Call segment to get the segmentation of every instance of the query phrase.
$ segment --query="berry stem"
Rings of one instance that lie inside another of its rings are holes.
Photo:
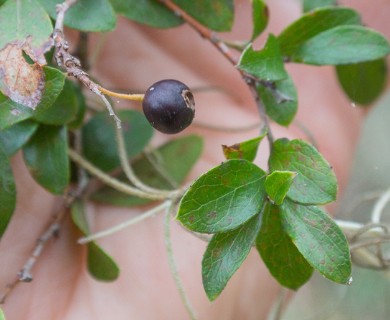
[[[108,95],[112,97],[129,100],[136,101],[143,101],[144,97],[144,94],[127,94],[117,93],[104,88],[99,86],[99,89],[103,94]]]

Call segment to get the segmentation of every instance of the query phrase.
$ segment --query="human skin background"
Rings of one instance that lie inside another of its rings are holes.
[[[62,227],[59,238],[49,243],[33,270],[34,281],[30,284],[21,284],[16,287],[3,307],[8,320],[98,319],[162,319],[179,320],[188,318],[169,271],[163,236],[163,213],[98,242],[117,260],[121,270],[120,278],[114,283],[99,283],[90,277],[85,268],[85,249],[75,242],[80,235],[67,217]],[[195,93],[196,105],[196,122],[230,126],[241,126],[256,122],[258,117],[255,105],[249,92],[238,73],[208,42],[201,38],[187,26],[168,30],[159,30],[143,27],[120,18],[117,31],[108,34],[105,44],[91,72],[107,87],[147,89],[152,83],[165,78],[176,78],[194,88],[202,86],[220,86],[228,93],[213,91]],[[172,221],[172,238],[176,261],[182,281],[199,319],[265,319],[278,292],[279,288],[254,250],[214,304],[208,301],[202,287],[201,274],[201,260],[206,244],[182,229],[176,222]],[[352,107],[339,88],[332,68],[289,65],[288,68],[297,86],[299,97],[299,110],[297,119],[311,131],[317,142],[319,149],[335,169],[342,190],[346,183],[356,141],[364,114],[361,109]],[[37,239],[51,219],[53,210],[60,201],[41,188],[31,179],[19,154],[12,161],[18,192],[17,210],[0,244],[0,290],[13,279],[28,257]],[[257,130],[236,134],[215,132],[193,126],[184,133],[197,133],[205,138],[205,150],[202,158],[191,174],[191,180],[223,161],[220,144],[231,144],[256,136]],[[386,0],[351,1],[341,1],[358,9],[367,25],[390,37],[390,2]],[[138,215],[146,209],[126,209],[90,204],[88,210],[92,229],[98,231]],[[282,29],[300,15],[299,1],[287,0],[269,1],[271,19],[267,32],[279,34]],[[233,39],[247,38],[251,32],[250,5],[248,1],[237,1],[236,6],[236,23],[233,35],[221,35]],[[308,138],[294,124],[287,129],[272,125],[275,137]],[[257,162],[265,168],[268,149],[266,145],[261,148]],[[169,138],[158,134],[154,141],[155,145]],[[254,47],[260,48],[266,39],[263,35]],[[118,106],[140,108],[137,104],[129,105],[121,101]]]

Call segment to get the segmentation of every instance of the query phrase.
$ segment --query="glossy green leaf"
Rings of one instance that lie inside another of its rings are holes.
[[[0,310],[0,320],[6,320],[5,316],[1,308]]]
[[[243,159],[251,162],[255,159],[258,149],[259,145],[264,137],[268,134],[265,132],[260,136],[243,142],[234,144],[230,146],[222,145],[224,155],[226,159]]]
[[[287,27],[278,37],[281,51],[284,56],[291,56],[300,49],[301,46],[305,44],[308,40],[325,31],[341,25],[353,25],[360,24],[360,17],[358,13],[351,9],[340,7],[336,7],[332,8],[323,8],[307,13]]]
[[[12,42],[17,40],[21,42],[26,40],[27,36],[31,36],[31,47],[37,49],[43,46],[44,43],[47,42],[53,30],[51,22],[49,17],[36,0],[20,0],[18,1],[6,1],[0,8],[0,49],[4,47],[7,43]]]
[[[268,204],[263,213],[261,229],[256,240],[256,247],[265,264],[275,279],[283,286],[295,290],[307,282],[312,275],[313,269],[298,250],[284,229],[281,220],[279,207],[274,205]]]
[[[45,89],[40,102],[34,111],[31,109],[15,102],[0,93],[0,130],[3,130],[17,123],[37,115],[49,108],[54,102],[62,91],[65,79],[65,74],[57,69],[45,66],[43,69],[45,74]]]
[[[194,135],[190,135],[173,140],[148,153],[148,156],[142,155],[133,162],[133,169],[137,177],[147,185],[157,188],[168,190],[177,188],[183,183],[186,177],[201,155],[203,144],[202,138]],[[97,202],[120,206],[134,206],[149,203],[153,200],[135,197],[124,194],[105,185],[90,197]],[[122,174],[119,179],[127,182],[126,177]]]
[[[228,160],[204,174],[196,180],[185,194],[181,200],[177,218],[185,227],[193,231],[204,233],[212,233],[223,232],[237,228],[259,212],[263,205],[265,197],[264,183],[265,177],[265,172],[251,162],[244,160]]]
[[[172,12],[162,4],[157,1],[153,0],[129,0],[125,1],[121,0],[110,0],[114,8],[116,13],[124,16],[129,19],[152,27],[163,28],[168,28],[177,26],[183,23],[183,20],[178,17]]]
[[[7,156],[11,156],[15,154],[30,138],[35,132],[39,124],[29,120],[27,120],[16,124],[4,130],[0,131],[0,145],[3,149]]]
[[[268,24],[269,16],[269,12],[268,7],[264,1],[262,0],[252,0],[252,14],[253,28],[251,40],[253,41],[254,40],[264,31]]]
[[[370,29],[359,26],[340,26],[324,32],[312,38],[306,42],[291,55],[290,59],[295,62],[299,62],[307,64],[320,65],[338,65],[356,63],[378,59],[384,57],[390,53],[390,44],[384,36]]]
[[[294,179],[297,175],[296,172],[288,171],[274,171],[266,177],[265,184],[265,189],[269,197],[274,203],[278,205],[282,204],[292,184]]]
[[[318,271],[327,278],[335,282],[343,284],[349,284],[351,275],[351,261],[350,257],[349,246],[344,234],[332,219],[322,210],[315,206],[305,206],[286,200],[281,207],[281,216],[283,227],[289,235],[296,246],[301,253],[314,269]]]
[[[108,171],[120,166],[120,161],[118,155],[116,139],[116,124],[106,111],[104,111],[94,115],[82,129],[83,153],[88,160],[103,170]],[[118,115],[122,121],[122,131],[124,138],[128,157],[131,158],[140,153],[149,142],[154,131],[142,113],[132,110],[120,110]]]
[[[174,2],[190,15],[194,17],[198,21],[202,24],[211,29],[215,31],[228,31],[232,28],[234,16],[234,11],[233,0],[199,0],[195,1],[181,0],[175,0]]]
[[[337,181],[334,173],[330,165],[314,147],[305,141],[297,139],[289,141],[288,139],[277,139],[274,144],[269,160],[269,165],[271,172],[276,170],[289,171],[295,171],[297,174],[287,194],[290,199],[305,204],[325,204],[335,200],[337,192]]]
[[[75,29],[88,32],[99,32],[110,31],[114,29],[116,25],[116,16],[109,0],[84,0],[80,1],[77,1],[67,12],[65,16],[64,24],[69,27]],[[63,0],[38,0],[41,4],[54,20],[56,17],[56,10],[55,12],[56,5],[63,2]]]
[[[244,224],[235,230],[223,233],[215,234],[208,245],[202,261],[202,271],[203,285],[206,293],[210,301],[214,300],[218,297],[225,287],[230,279],[242,264],[248,255],[256,238],[261,222],[260,215],[257,214]]]
[[[387,78],[387,67],[385,59],[382,58],[377,60],[355,64],[338,66],[336,67],[338,79],[344,91],[351,100],[352,101],[361,105],[368,105],[377,99],[385,87]]]
[[[15,209],[16,203],[16,188],[12,171],[11,165],[7,155],[0,145],[0,239],[6,229],[8,224]]]
[[[297,101],[298,98],[296,89],[292,79],[289,75],[286,79],[275,82],[273,87],[267,87],[260,85],[258,86],[258,90],[260,94],[260,97],[263,102],[265,106],[267,115],[273,120],[277,123],[284,126],[288,126],[293,120],[297,111],[298,102]]]
[[[304,12],[312,11],[313,10],[322,7],[337,5],[337,0],[303,0],[303,8]]]
[[[69,160],[67,154],[67,131],[65,127],[60,127],[41,125],[33,136],[23,149],[25,162],[33,178],[43,187],[52,193],[57,194],[63,194],[68,186],[69,182]]]
[[[250,74],[259,79],[270,81],[275,81],[284,79],[288,76],[284,68],[283,58],[282,58],[279,47],[276,37],[270,34],[268,38],[264,48],[259,51],[254,51],[251,44],[244,51],[241,56],[237,67],[242,70]]]
[[[96,279],[100,281],[113,281],[117,279],[120,271],[118,266],[111,256],[110,256],[99,246],[95,242],[91,242],[87,244],[87,265],[89,273]],[[80,230],[84,235],[89,235],[89,229],[85,214],[84,204],[80,201],[73,203],[71,210],[72,215],[72,219],[75,224]]]
[[[67,123],[75,119],[78,111],[78,102],[75,91],[75,84],[67,79],[63,85],[63,89],[57,98],[52,105],[46,108],[37,109],[33,116],[33,119],[39,122],[50,125],[62,125]]]

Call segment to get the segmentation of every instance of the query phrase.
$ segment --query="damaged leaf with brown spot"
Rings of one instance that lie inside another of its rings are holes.
[[[230,146],[222,145],[224,155],[226,159],[243,159],[252,162],[255,158],[257,153],[258,147],[263,138],[266,136],[267,132],[264,132],[258,137],[239,143],[234,144]]]
[[[7,44],[0,52],[0,88],[1,92],[12,100],[34,110],[41,100],[45,86],[45,76],[41,65],[34,61],[34,57],[30,55],[29,44],[26,42],[23,45],[17,42]]]

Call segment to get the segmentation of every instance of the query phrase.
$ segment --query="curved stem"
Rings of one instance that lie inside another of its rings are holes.
[[[123,131],[117,128],[116,133],[117,147],[121,165],[124,172],[129,181],[135,185],[138,188],[143,191],[158,196],[169,197],[170,193],[171,195],[173,191],[155,189],[146,185],[141,181],[138,178],[135,174],[129,162],[127,155],[126,148],[122,132]]]
[[[157,200],[163,200],[177,195],[177,192],[173,191],[169,194],[151,194],[135,188],[116,179],[107,174],[92,164],[75,151],[71,149],[68,149],[68,154],[71,159],[91,174],[109,186],[117,190],[126,194],[148,199]]]
[[[144,97],[144,94],[123,94],[114,92],[99,86],[99,89],[103,94],[111,96],[117,98],[135,101],[143,101]]]
[[[146,219],[153,216],[162,210],[167,208],[171,204],[171,200],[165,202],[151,209],[136,217],[114,226],[104,230],[87,236],[79,239],[78,242],[80,244],[85,244],[89,242],[94,241],[101,238],[106,237],[124,229],[131,226],[141,222]]]
[[[182,301],[189,315],[191,320],[196,320],[196,316],[194,311],[191,305],[180,278],[177,269],[174,259],[173,254],[172,244],[171,240],[170,225],[171,212],[173,207],[173,202],[166,211],[164,222],[164,235],[166,248],[168,257],[168,261],[171,272],[180,295]]]

